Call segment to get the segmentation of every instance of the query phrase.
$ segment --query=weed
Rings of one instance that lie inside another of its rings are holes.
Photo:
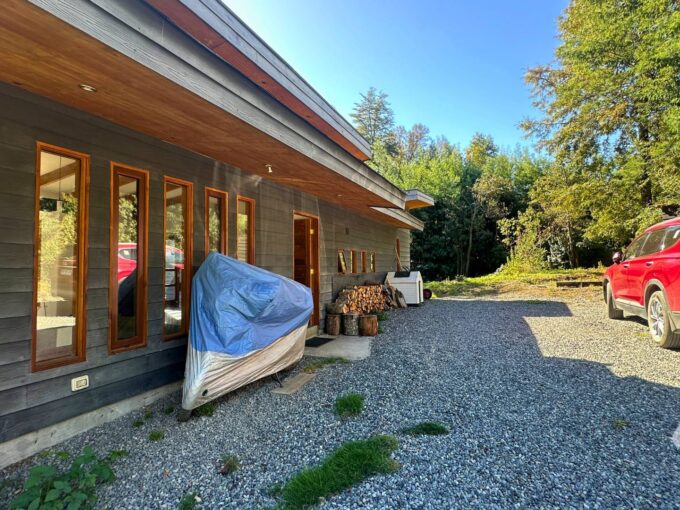
[[[419,435],[446,435],[450,432],[445,426],[439,423],[435,422],[422,422],[415,426],[409,428],[403,429],[403,433],[416,436]]]
[[[96,489],[97,485],[112,482],[115,478],[111,465],[115,460],[128,454],[125,450],[111,451],[106,457],[98,458],[90,447],[86,447],[81,455],[75,458],[68,470],[61,472],[51,465],[39,465],[32,468],[22,490],[11,503],[10,509],[38,508],[45,509],[70,508],[93,508],[97,502]]]
[[[616,419],[612,420],[612,424],[616,430],[622,430],[626,428],[631,424],[628,420],[618,418],[620,419]]]
[[[170,406],[172,405],[165,407],[163,412],[164,412],[165,415],[169,415],[173,414],[175,410],[174,406]]]
[[[279,491],[282,500],[279,508],[287,510],[294,510],[310,508],[318,503],[320,499],[336,494],[353,486],[374,475],[392,473],[399,468],[398,463],[391,458],[391,454],[398,446],[397,438],[382,435],[370,438],[366,440],[354,441],[346,443],[334,451],[318,466],[301,471],[285,484]]]
[[[70,454],[67,452],[62,450],[62,451],[55,452],[54,456],[63,461],[69,460],[68,459],[70,458]]]
[[[162,440],[164,437],[164,432],[161,430],[152,430],[149,434],[149,440],[154,441],[154,442]]]
[[[153,411],[150,409],[146,409],[144,413],[144,420],[149,420],[153,415]]]
[[[200,501],[200,497],[196,493],[192,492],[184,495],[180,500],[178,506],[178,510],[193,510],[197,505]]]
[[[358,393],[349,393],[337,398],[335,404],[335,411],[338,416],[343,417],[350,417],[359,415],[363,409],[364,401],[364,396]]]
[[[197,416],[204,416],[209,417],[213,416],[214,412],[215,412],[216,408],[214,404],[210,402],[202,405],[194,410],[194,414]]]
[[[388,320],[388,316],[387,312],[380,310],[373,310],[370,315],[376,315],[379,322],[383,321]]]
[[[328,365],[339,364],[344,364],[348,363],[348,359],[341,357],[331,357],[327,358],[322,358],[321,360],[313,362],[308,365],[304,367],[303,371],[307,373],[314,373],[318,370]]]
[[[133,427],[138,428],[144,425],[145,421],[142,419],[135,419],[132,424]]]
[[[228,475],[233,473],[240,468],[240,462],[238,458],[234,455],[224,455],[221,459],[219,467],[220,474],[224,475]]]

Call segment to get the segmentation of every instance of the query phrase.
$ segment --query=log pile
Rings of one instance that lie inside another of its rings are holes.
[[[328,312],[332,314],[341,314],[356,313],[361,315],[368,314],[376,310],[383,311],[394,308],[400,307],[405,308],[406,304],[401,292],[392,286],[377,284],[349,286],[340,291],[335,302],[328,305]]]

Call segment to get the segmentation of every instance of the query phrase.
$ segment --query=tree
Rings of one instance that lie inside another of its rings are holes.
[[[382,91],[377,91],[375,87],[370,87],[366,94],[361,94],[361,100],[354,105],[354,109],[350,115],[358,132],[373,146],[377,142],[388,144],[394,128],[394,114],[389,102],[387,100],[387,94]]]
[[[622,237],[627,238],[657,219],[660,203],[680,200],[680,64],[680,4],[673,0],[573,0],[559,21],[561,43],[556,52],[556,64],[532,68],[526,76],[537,106],[544,113],[541,118],[522,122],[526,131],[538,139],[540,147],[547,149],[564,170],[580,174],[598,194],[587,212],[593,217],[584,234],[586,238],[619,242]],[[620,225],[627,227],[624,235],[620,233]]]

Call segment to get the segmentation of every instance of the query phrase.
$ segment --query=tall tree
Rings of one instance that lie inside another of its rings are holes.
[[[350,115],[358,132],[372,145],[381,142],[387,145],[394,128],[394,114],[390,104],[387,100],[388,96],[385,92],[376,90],[376,87],[370,87],[366,94],[361,94],[361,100],[354,105],[354,109]]]

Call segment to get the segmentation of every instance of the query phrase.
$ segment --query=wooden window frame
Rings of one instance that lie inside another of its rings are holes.
[[[76,363],[84,362],[86,358],[86,331],[87,260],[89,217],[89,197],[90,155],[38,141],[36,145],[34,220],[33,259],[33,290],[31,354],[31,372],[36,372]],[[42,152],[48,152],[57,155],[79,160],[80,164],[79,200],[78,233],[78,271],[76,283],[77,287],[75,305],[76,328],[75,349],[75,354],[40,362],[36,361],[37,335],[38,295],[39,255],[40,235],[39,213],[40,209],[40,169]]]
[[[209,233],[209,201],[210,197],[217,198],[223,200],[224,207],[221,208],[220,213],[222,230],[221,233],[221,244],[219,254],[228,255],[228,193],[225,191],[206,186],[204,195],[205,207],[204,228],[205,238],[204,243],[205,257],[207,258],[210,252]]]
[[[167,341],[188,335],[192,270],[193,238],[193,182],[168,176],[164,176],[163,181],[163,243],[162,247],[163,265],[162,289],[163,295],[162,305],[163,313],[162,338]],[[166,203],[167,184],[173,184],[186,187],[187,189],[185,228],[186,250],[184,254],[184,261],[185,271],[184,278],[182,282],[183,301],[182,306],[182,326],[179,332],[173,333],[169,335],[165,333],[165,294],[166,230],[167,201]]]
[[[110,210],[109,303],[109,353],[113,354],[147,346],[148,275],[148,218],[149,172],[145,170],[112,161],[110,165],[111,174],[110,179],[111,197]],[[139,180],[139,220],[142,225],[138,228],[137,257],[137,301],[136,305],[137,335],[130,338],[121,340],[117,339],[118,314],[118,236],[117,222],[119,218],[118,197],[118,189],[116,185],[116,177],[120,175]]]
[[[362,273],[367,273],[367,252],[363,250],[361,252],[361,263]]]
[[[358,274],[358,254],[357,250],[350,250],[351,258],[351,273],[354,274]]]
[[[255,265],[255,213],[256,199],[251,198],[240,195],[236,195],[236,249],[235,258],[239,261],[238,254],[239,233],[238,222],[238,205],[240,201],[245,202],[250,204],[250,216],[248,236],[248,255],[247,253],[248,260],[244,261],[251,265]]]

